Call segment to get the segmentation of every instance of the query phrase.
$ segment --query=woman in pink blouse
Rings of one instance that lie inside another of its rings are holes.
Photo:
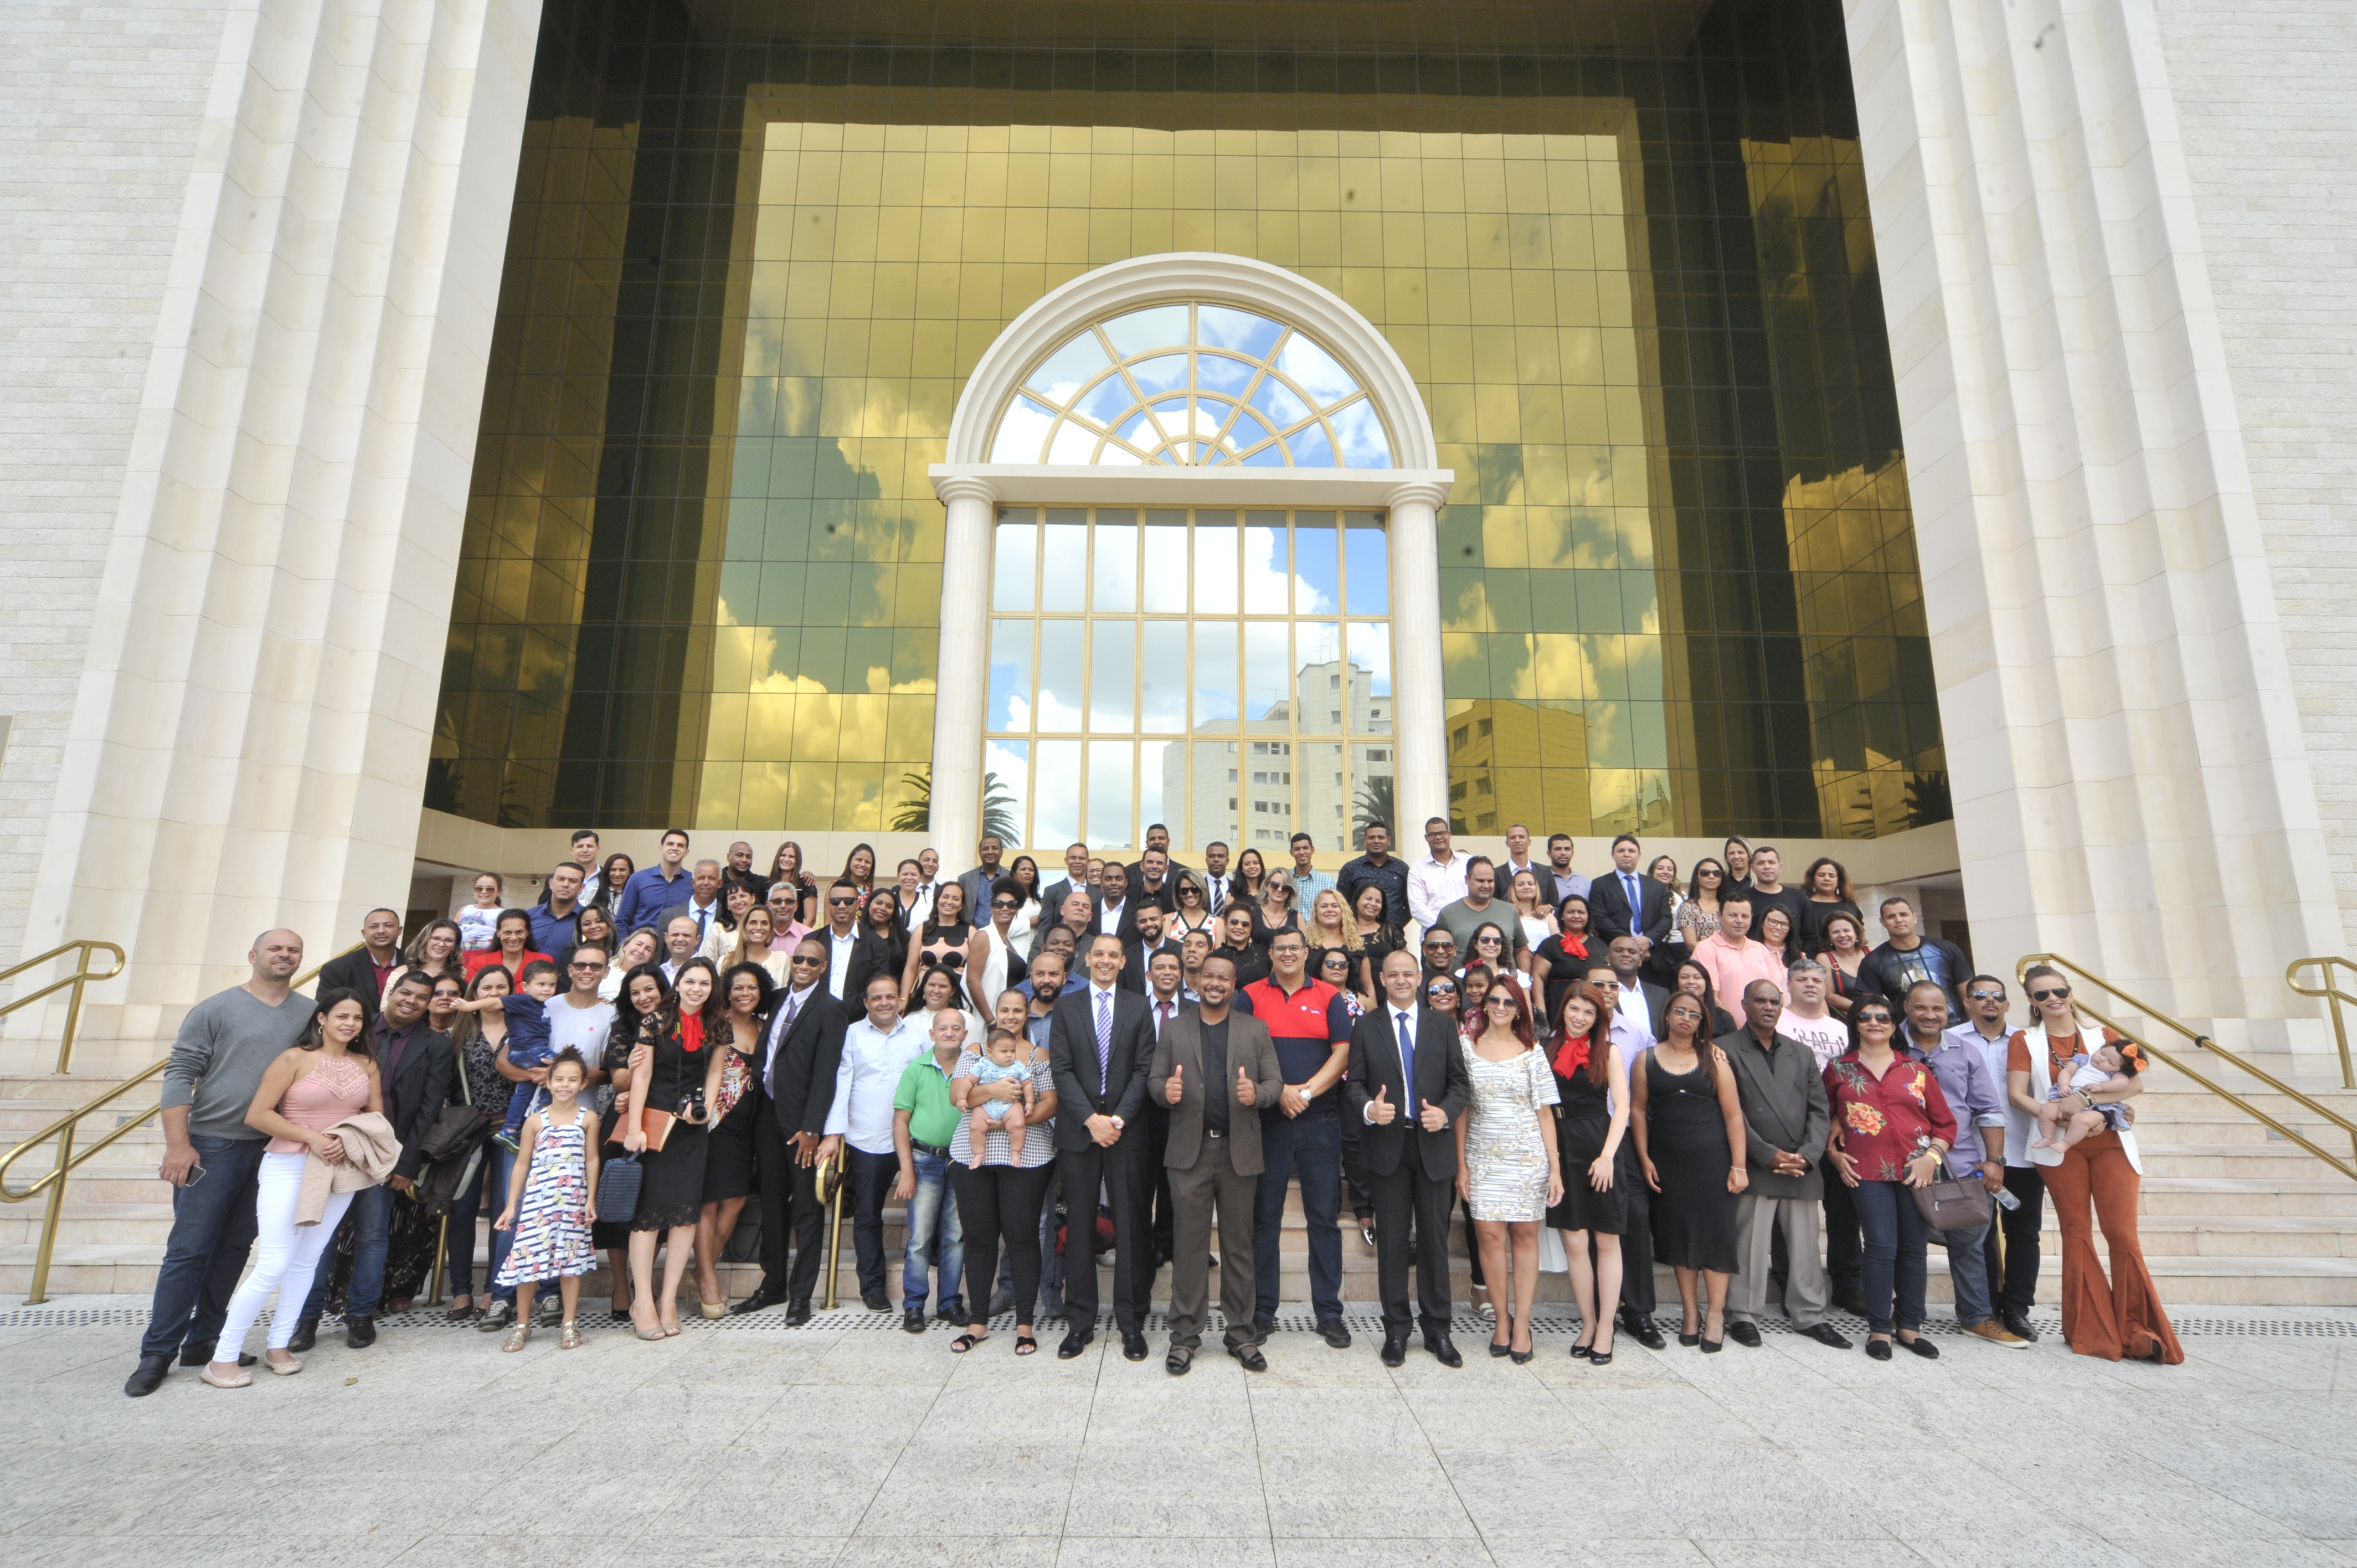
[[[1827,1156],[1852,1194],[1863,1235],[1863,1290],[1871,1333],[1867,1348],[1871,1359],[1889,1360],[1894,1329],[1900,1344],[1925,1359],[1937,1359],[1938,1350],[1919,1333],[1925,1316],[1928,1229],[1908,1190],[1937,1180],[1942,1160],[1957,1137],[1957,1123],[1931,1069],[1919,1061],[1900,1056],[1894,1049],[1896,1017],[1888,1003],[1878,996],[1859,999],[1852,1014],[1853,1046],[1824,1071],[1833,1130]]]

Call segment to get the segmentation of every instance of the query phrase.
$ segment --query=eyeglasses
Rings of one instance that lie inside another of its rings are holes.
[[[2051,989],[2032,991],[2029,994],[2032,1001],[2040,1003],[2055,999],[2067,999],[2071,993],[2070,988],[2065,986]]]
[[[1975,1001],[2005,1001],[2006,993],[2000,990],[1977,990],[1968,993],[1968,999]]]
[[[827,961],[824,956],[802,954],[798,953],[790,960],[791,964],[795,967],[823,967]]]
[[[586,972],[594,972],[603,971],[608,967],[606,963],[594,961],[576,961],[568,965],[569,970]]]

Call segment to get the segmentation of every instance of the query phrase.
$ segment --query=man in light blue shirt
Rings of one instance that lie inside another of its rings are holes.
[[[2007,1131],[2005,1100],[1983,1051],[1947,1034],[1948,999],[1946,988],[1937,981],[1922,980],[1909,987],[1904,1002],[1906,1043],[1911,1054],[1932,1068],[1958,1125],[1956,1146],[1950,1151],[1945,1174],[1948,1179],[1979,1179],[1992,1195],[2002,1189]],[[1983,1251],[1989,1226],[1986,1224],[1932,1233],[1947,1250],[1957,1320],[1967,1334],[2005,1348],[2028,1348],[2028,1341],[2013,1334],[1996,1320],[1989,1295]]]
[[[1316,896],[1320,891],[1338,888],[1334,876],[1315,869],[1312,865],[1316,846],[1313,837],[1306,832],[1297,832],[1290,837],[1289,847],[1293,861],[1297,900],[1297,907],[1307,928]]]
[[[689,847],[689,836],[684,830],[670,829],[662,836],[659,865],[635,872],[627,883],[615,910],[615,922],[618,932],[634,931],[639,926],[654,923],[663,911],[685,900],[689,888],[681,885],[686,875],[683,868]]]

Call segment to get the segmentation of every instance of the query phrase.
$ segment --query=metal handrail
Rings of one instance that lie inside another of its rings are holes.
[[[151,1063],[109,1090],[67,1113],[23,1140],[0,1158],[0,1203],[21,1203],[46,1193],[48,1197],[27,1305],[38,1305],[47,1300],[46,1288],[61,1218],[66,1179],[95,1155],[161,1112],[160,1101],[128,1117],[99,1139],[77,1151],[76,1135],[81,1122],[138,1086],[158,1077],[169,1062],[168,1055]],[[126,962],[124,950],[113,943],[86,940],[64,945],[0,973],[0,981],[79,948],[84,950],[76,972],[0,1007],[0,1015],[68,986],[74,987],[56,1072],[68,1072],[85,984],[120,975]],[[9,1187],[6,1174],[19,1159],[54,1137],[58,1153],[50,1172],[23,1189]],[[90,953],[98,949],[113,953],[115,965],[102,974],[88,969]],[[291,986],[296,990],[315,980],[324,963],[296,976]],[[362,944],[354,943],[325,962],[354,950]]]
[[[2357,1089],[2357,1070],[2352,1070],[2352,1052],[2341,1011],[2342,1004],[2357,1005],[2357,997],[2342,991],[2333,984],[2332,971],[2336,965],[2357,974],[2357,961],[2338,955],[2321,955],[2297,959],[2286,968],[2285,978],[2288,987],[2299,995],[2330,1002],[2329,1013],[2335,1034],[2344,1088]],[[2322,972],[2322,987],[2313,990],[2300,983],[2298,972],[2308,965],[2318,965]]]
[[[0,972],[0,983],[71,952],[78,955],[74,971],[34,991],[0,1004],[0,1015],[5,1015],[63,990],[71,988],[56,1072],[68,1072],[78,1030],[86,985],[113,979],[124,972],[126,960],[124,950],[114,943],[85,939],[65,943]],[[102,972],[91,969],[91,954],[102,950],[112,955],[113,965]]]
[[[2114,983],[2056,953],[2025,955],[2016,965],[2018,982],[2027,990],[2027,970],[2041,964],[2077,975],[2190,1040],[2195,1047],[2214,1054],[2346,1133],[2352,1140],[2352,1155],[2357,1155],[2357,1122],[2353,1122],[2169,1015],[2129,993]],[[2092,1004],[2074,997],[2072,1007],[2133,1042],[2150,1054],[2353,1180],[2357,1180],[2357,1165],[2330,1153],[2244,1098],[2156,1045],[2144,1035],[2103,1014]]]

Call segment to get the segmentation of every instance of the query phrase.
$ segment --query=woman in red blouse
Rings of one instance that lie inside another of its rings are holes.
[[[483,969],[494,963],[505,968],[511,976],[520,975],[525,964],[533,961],[554,961],[547,955],[533,950],[530,916],[522,909],[510,909],[501,913],[495,925],[495,947],[466,954],[465,975],[469,982]]]
[[[1957,1136],[1957,1123],[1930,1068],[1894,1051],[1895,1018],[1889,1003],[1876,996],[1860,998],[1851,1015],[1853,1047],[1824,1071],[1833,1130],[1827,1156],[1852,1194],[1863,1234],[1863,1290],[1871,1333],[1867,1348],[1871,1359],[1889,1360],[1895,1323],[1899,1343],[1926,1359],[1937,1359],[1938,1349],[1919,1335],[1925,1314],[1928,1229],[1907,1188],[1926,1187],[1937,1178],[1943,1158]]]

